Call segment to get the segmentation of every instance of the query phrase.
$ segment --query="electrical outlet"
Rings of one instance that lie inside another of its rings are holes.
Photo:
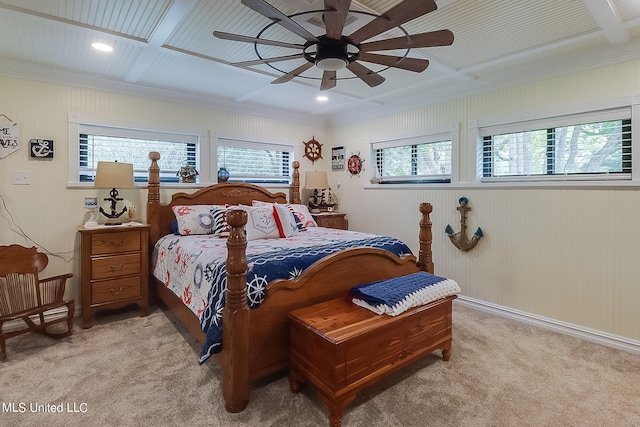
[[[15,185],[30,185],[31,183],[31,172],[29,171],[20,170],[17,170],[13,171],[13,176],[12,183]]]

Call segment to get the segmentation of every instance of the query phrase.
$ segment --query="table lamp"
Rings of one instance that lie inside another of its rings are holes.
[[[329,188],[328,182],[327,173],[323,171],[310,171],[305,173],[305,188],[312,191],[309,198],[309,203],[310,212],[315,213],[319,213],[322,200],[322,190]]]
[[[107,219],[104,225],[119,225],[123,223],[118,219],[128,210],[126,206],[119,212],[116,211],[117,202],[125,199],[119,198],[117,188],[134,188],[133,165],[128,163],[98,161],[96,175],[94,183],[94,187],[99,188],[111,188],[110,197],[102,200],[111,202],[110,213],[105,212],[101,206],[100,211]]]

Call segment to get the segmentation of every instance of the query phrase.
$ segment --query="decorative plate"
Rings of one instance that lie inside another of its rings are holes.
[[[352,154],[349,158],[347,164],[347,168],[351,175],[358,175],[362,172],[364,160],[360,158],[359,153],[357,154]]]
[[[304,157],[306,157],[312,161],[312,165],[317,159],[322,158],[322,145],[313,137],[310,141],[304,142],[305,146],[305,152]]]

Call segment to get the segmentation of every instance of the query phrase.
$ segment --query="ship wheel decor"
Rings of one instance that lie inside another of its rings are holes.
[[[352,154],[349,158],[347,162],[347,168],[351,176],[359,176],[362,171],[364,170],[363,166],[364,160],[360,157],[359,153],[357,154]]]
[[[305,152],[304,157],[306,157],[312,161],[312,165],[318,159],[322,158],[322,145],[313,137],[311,140],[304,142],[305,146]]]
[[[307,11],[286,15],[264,0],[242,0],[242,4],[273,21],[261,29],[255,37],[214,31],[213,35],[217,38],[234,41],[253,43],[257,59],[231,64],[240,67],[247,67],[265,64],[283,75],[271,82],[276,84],[290,81],[296,77],[310,79],[321,80],[320,90],[335,88],[337,80],[358,78],[371,87],[379,86],[385,79],[380,73],[390,68],[394,68],[419,73],[429,67],[429,60],[409,57],[411,49],[451,45],[455,39],[453,33],[446,29],[410,35],[401,25],[438,9],[435,0],[403,0],[381,15],[357,10],[351,10],[351,0],[324,0],[324,9]],[[291,43],[262,37],[276,23],[305,40],[303,43]],[[313,22],[316,15],[321,15],[317,22],[325,27],[325,34],[314,35],[302,26],[300,17]],[[344,27],[363,15],[374,18],[348,35],[343,35]],[[404,36],[367,41],[396,27]],[[273,63],[303,60],[302,64],[289,71],[276,67]],[[265,57],[264,51],[273,47],[284,48],[284,56]],[[322,73],[322,77],[312,76],[313,72],[302,75],[315,65]],[[402,57],[372,52],[401,50]],[[361,63],[374,63],[378,69],[374,71]]]
[[[473,235],[470,241],[467,236],[467,226],[466,224],[467,214],[471,209],[468,205],[468,200],[466,197],[462,197],[458,201],[459,205],[456,209],[460,212],[461,220],[460,218],[461,232],[455,233],[450,225],[446,226],[445,231],[454,246],[464,252],[468,251],[474,248],[483,236],[483,230],[479,227]]]

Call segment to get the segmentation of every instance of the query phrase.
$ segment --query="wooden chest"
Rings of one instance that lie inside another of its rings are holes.
[[[306,381],[312,383],[329,408],[331,426],[340,426],[343,410],[359,391],[392,372],[437,349],[442,349],[445,362],[450,357],[451,343],[452,302],[455,295],[407,311],[399,316],[378,315],[354,304],[347,298],[336,299],[290,312],[290,386],[292,392],[297,393]]]

